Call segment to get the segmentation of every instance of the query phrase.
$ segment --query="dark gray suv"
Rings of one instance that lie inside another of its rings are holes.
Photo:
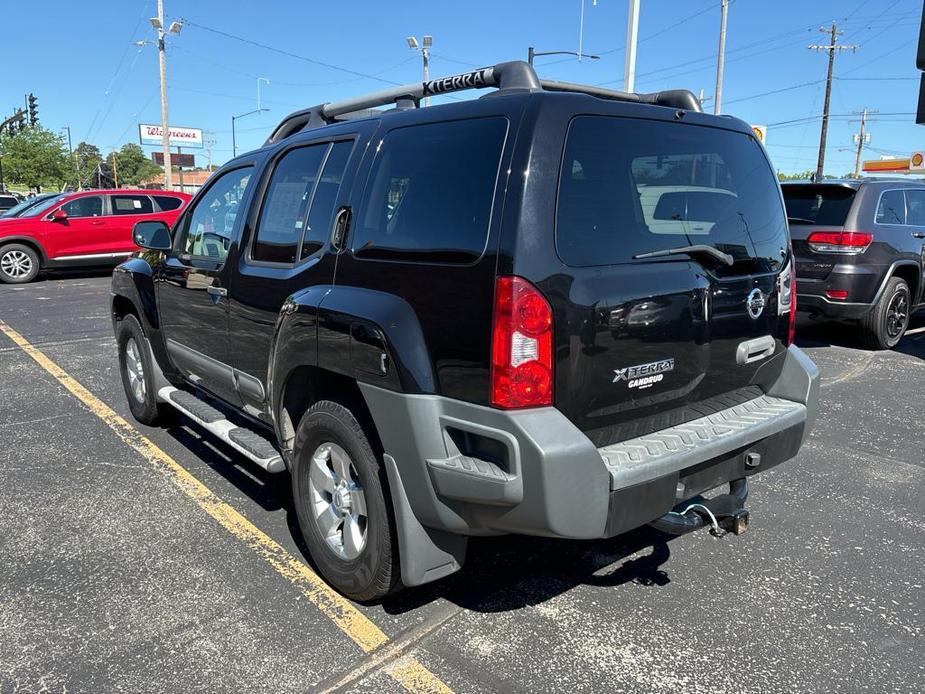
[[[910,315],[922,302],[923,258],[925,254],[925,183],[901,180],[836,180],[820,183],[788,183],[782,185],[796,261],[798,309],[819,317],[856,321],[861,329],[860,338],[870,349],[891,349],[900,341],[909,325]]]

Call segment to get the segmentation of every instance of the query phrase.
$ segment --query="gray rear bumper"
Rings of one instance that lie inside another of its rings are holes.
[[[432,395],[410,395],[359,384],[383,443],[399,537],[404,584],[418,585],[458,570],[464,559],[467,535],[517,533],[583,539],[613,536],[661,516],[679,501],[723,483],[772,467],[795,455],[809,431],[817,409],[818,369],[797,347],[788,348],[780,376],[766,395],[678,427],[599,449],[556,408],[518,411],[504,411]],[[762,462],[756,469],[745,466],[745,454],[758,453]]]

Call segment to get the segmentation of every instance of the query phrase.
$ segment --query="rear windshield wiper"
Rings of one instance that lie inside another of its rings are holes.
[[[792,222],[800,224],[806,224],[813,225],[817,223],[813,220],[809,219],[800,217],[789,217],[788,215],[787,220],[788,222]]]
[[[735,262],[732,256],[711,246],[699,244],[689,246],[673,248],[655,251],[634,255],[632,259],[641,259],[683,254],[696,258],[698,257],[707,258],[728,266],[732,266]]]

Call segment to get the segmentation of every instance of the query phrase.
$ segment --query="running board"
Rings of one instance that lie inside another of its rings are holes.
[[[221,412],[192,394],[170,386],[165,386],[158,391],[158,399],[170,405],[252,461],[267,471],[273,473],[285,471],[285,464],[280,454],[270,442],[251,430],[238,426],[227,420]]]

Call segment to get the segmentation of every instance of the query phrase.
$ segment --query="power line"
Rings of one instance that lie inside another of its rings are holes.
[[[736,103],[762,97],[784,92],[819,84],[824,83],[825,79],[821,79],[777,89],[731,100],[725,102],[728,104]]]
[[[259,42],[228,32],[212,28],[185,18],[181,21],[186,25],[257,47],[282,55],[322,67],[335,70],[356,76],[392,85],[400,86],[400,83],[377,76],[301,55]]]

